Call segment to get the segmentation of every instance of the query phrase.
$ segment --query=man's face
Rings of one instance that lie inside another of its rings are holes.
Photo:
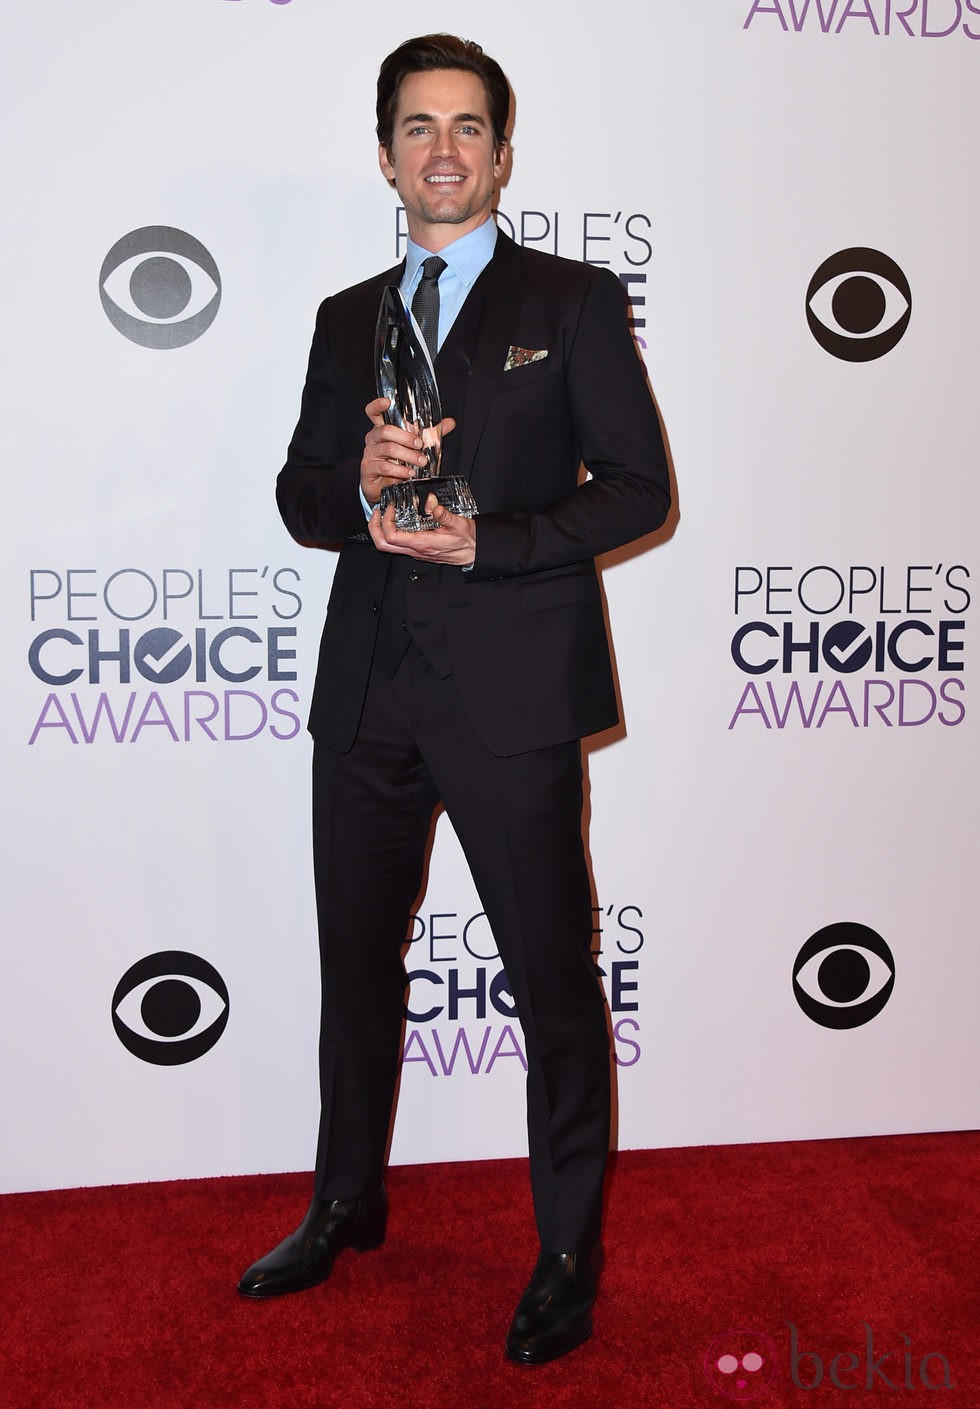
[[[409,74],[400,86],[391,149],[379,147],[379,163],[385,178],[393,182],[405,208],[411,239],[433,253],[482,224],[490,214],[495,183],[503,168],[504,150],[495,151],[484,84],[476,74],[458,70],[438,70]]]

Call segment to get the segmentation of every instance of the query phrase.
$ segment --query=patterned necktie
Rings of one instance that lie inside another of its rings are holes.
[[[437,356],[440,301],[438,287],[438,280],[443,270],[447,267],[445,261],[436,254],[425,259],[422,266],[423,276],[418,286],[412,302],[412,313],[419,325],[433,362]]]

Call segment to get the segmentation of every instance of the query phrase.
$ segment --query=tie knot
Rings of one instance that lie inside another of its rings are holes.
[[[423,278],[427,280],[438,280],[442,272],[446,267],[446,261],[437,255],[432,255],[425,259],[422,266],[423,272]]]

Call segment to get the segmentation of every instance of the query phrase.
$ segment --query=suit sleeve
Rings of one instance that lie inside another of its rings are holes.
[[[564,371],[574,443],[591,477],[566,496],[542,508],[523,512],[482,514],[477,520],[477,557],[469,579],[474,582],[547,570],[590,559],[636,539],[660,527],[670,508],[669,476],[662,433],[655,405],[629,328],[622,286],[608,270],[590,269],[566,359]]]
[[[287,460],[277,480],[277,502],[284,524],[299,542],[321,544],[334,543],[365,531],[365,518],[359,494],[361,453],[367,424],[363,412],[365,400],[340,361],[332,355],[330,335],[332,299],[326,300],[319,309],[310,354],[299,419],[288,449]]]

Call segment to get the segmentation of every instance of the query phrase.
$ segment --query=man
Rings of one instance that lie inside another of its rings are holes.
[[[507,1336],[506,1353],[521,1363],[543,1363],[577,1346],[592,1332],[603,1177],[609,1137],[609,1050],[605,1011],[591,956],[591,894],[581,834],[581,737],[616,723],[616,704],[594,557],[660,526],[670,503],[660,427],[631,337],[621,287],[611,273],[519,248],[495,228],[490,211],[507,156],[508,84],[499,66],[472,43],[439,34],[408,41],[384,61],[378,83],[379,161],[406,210],[410,241],[405,264],[330,298],[320,307],[298,425],[277,488],[286,527],[302,542],[342,543],[323,633],[310,725],[314,740],[314,856],[323,984],[320,1053],[321,1111],[314,1199],[300,1228],[244,1274],[240,1291],[262,1297],[307,1288],[325,1280],[339,1251],[380,1246],[388,1212],[382,1172],[398,1064],[404,993],[401,949],[419,887],[432,812],[441,799],[464,850],[506,970],[526,1041],[530,1169],[540,1254]],[[374,332],[383,289],[397,283],[411,305],[423,280],[444,420],[443,473],[465,475],[481,509],[476,520],[458,517],[428,496],[435,529],[404,533],[377,506],[383,488],[408,478],[426,461],[419,438],[383,420],[387,403],[374,395]]]

